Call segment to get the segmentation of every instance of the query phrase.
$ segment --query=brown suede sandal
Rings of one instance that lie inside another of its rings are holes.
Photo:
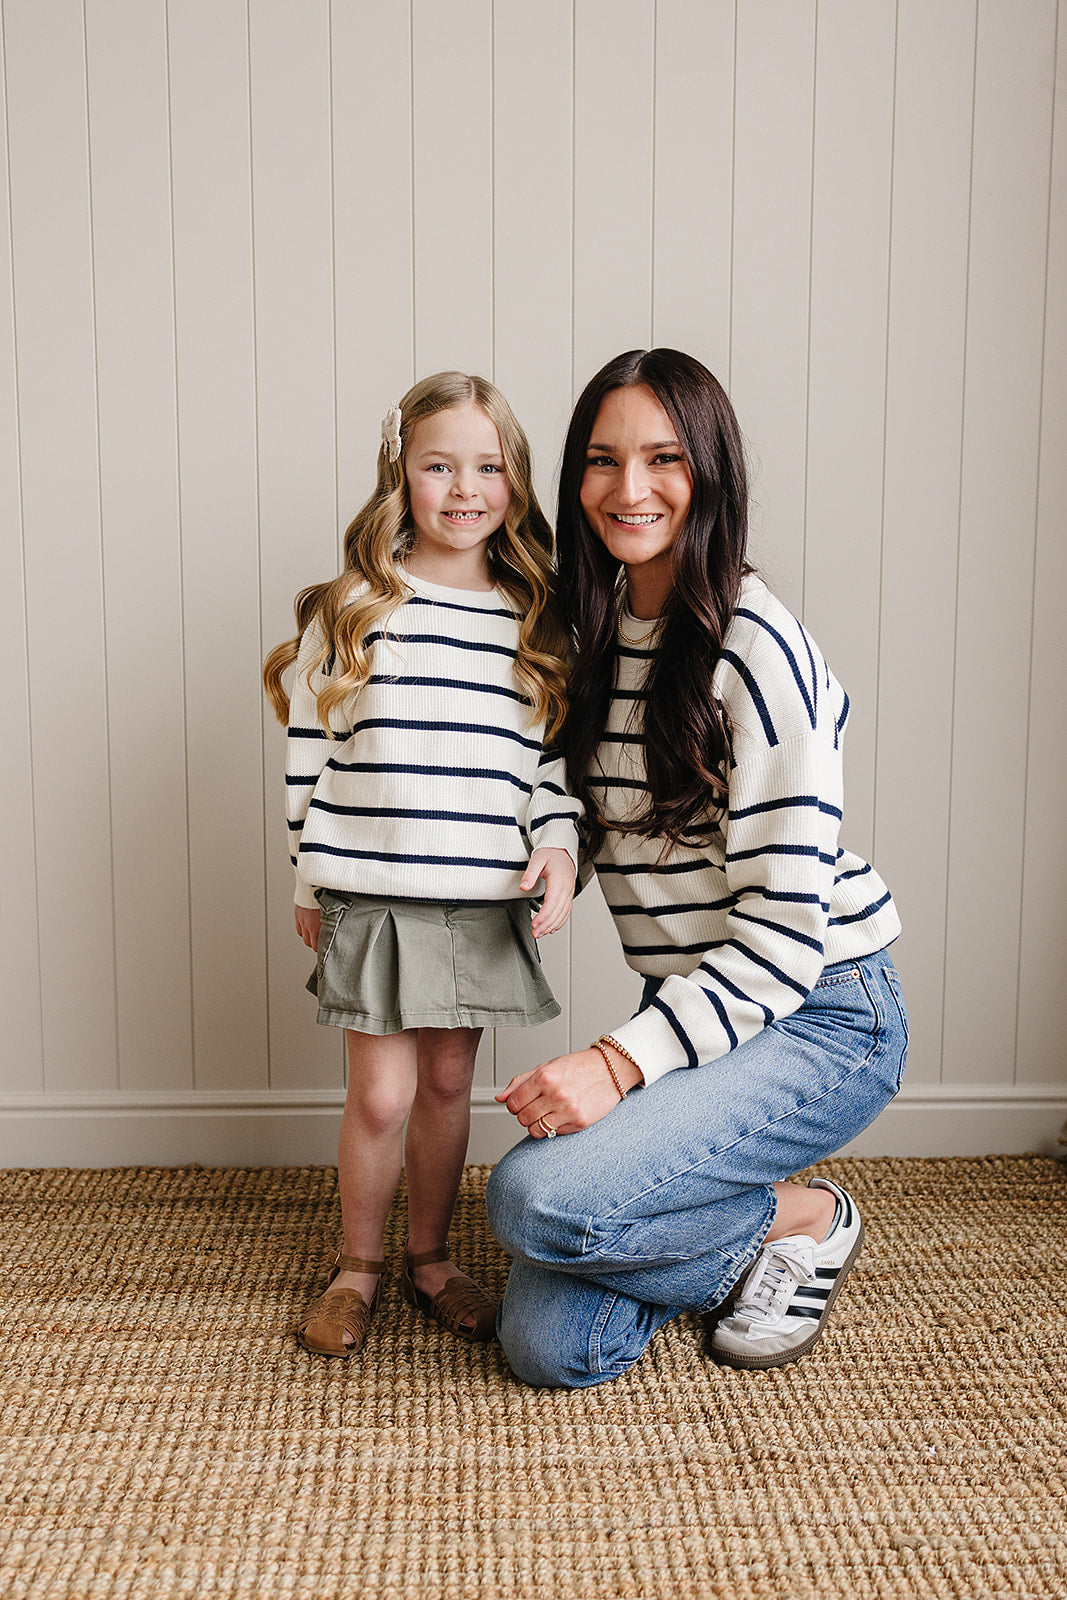
[[[378,1300],[385,1265],[384,1261],[372,1262],[345,1255],[339,1251],[328,1277],[328,1286],[342,1271],[379,1273],[379,1280],[369,1304],[357,1290],[345,1289],[324,1293],[311,1304],[293,1330],[302,1346],[313,1353],[330,1356],[347,1357],[357,1352],[364,1343],[370,1320]],[[350,1334],[351,1342],[345,1342],[345,1333]]]
[[[442,1290],[433,1297],[416,1287],[410,1269],[449,1260],[447,1246],[417,1255],[405,1254],[405,1266],[401,1281],[401,1291],[406,1302],[457,1335],[471,1342],[487,1342],[495,1336],[498,1302],[490,1299],[484,1290],[458,1276],[449,1279]],[[474,1322],[465,1326],[464,1320],[473,1314]]]

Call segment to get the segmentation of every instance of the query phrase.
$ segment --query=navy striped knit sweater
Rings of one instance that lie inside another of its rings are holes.
[[[661,859],[660,843],[609,831],[596,861],[597,872],[629,965],[641,974],[666,978],[650,1005],[613,1032],[651,1081],[674,1069],[713,1061],[799,1007],[827,964],[876,952],[898,935],[901,927],[888,889],[869,865],[837,845],[842,805],[842,740],[849,702],[808,633],[756,577],[747,578],[713,678],[714,690],[729,712],[733,744],[728,797],[718,833],[700,848],[679,847]],[[654,632],[643,648],[625,642],[648,634],[649,624],[625,615],[620,632],[615,692],[598,762],[607,820],[631,816],[645,789],[642,682],[656,644]]]
[[[412,595],[368,636],[372,673],[354,702],[332,720],[332,741],[317,718],[315,694],[327,681],[320,672],[307,676],[323,638],[313,624],[300,644],[291,698],[287,768],[287,808],[298,905],[313,907],[315,887],[368,895],[440,901],[504,900],[524,897],[518,886],[533,848],[564,848],[576,859],[580,803],[568,793],[563,759],[543,747],[544,723],[531,723],[529,706],[514,681],[519,624],[502,593],[450,589],[407,576]]]

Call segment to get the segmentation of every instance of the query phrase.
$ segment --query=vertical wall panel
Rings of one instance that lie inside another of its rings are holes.
[[[30,719],[18,419],[18,399],[11,247],[6,84],[0,79],[0,412],[0,513],[6,533],[0,540],[0,678],[9,687],[0,707],[0,748],[4,749],[8,814],[6,882],[0,908],[0,952],[5,1042],[0,1086],[25,1093],[44,1088],[39,937],[36,892],[36,852]],[[6,55],[0,34],[0,65]]]
[[[334,258],[339,523],[342,531],[373,488],[381,421],[389,407],[414,381],[411,57],[409,14],[407,6],[383,7],[372,0],[345,1],[332,7]]]
[[[904,931],[894,953],[905,983],[913,1032],[908,1082],[936,1081],[940,1075],[960,469],[975,20],[975,0],[955,0],[932,8],[922,0],[900,0],[894,126],[891,266],[887,358],[885,491],[875,845],[876,860],[899,905]]]
[[[255,393],[247,18],[243,0],[187,0],[168,7],[171,108],[180,475],[194,1013],[194,1057],[197,1087],[254,1087],[267,1082],[265,911],[262,823],[263,801]]]
[[[1062,984],[1048,979],[1048,959],[1060,960],[1067,947],[1067,842],[1063,798],[1067,788],[1067,745],[1064,738],[1067,631],[1062,622],[1067,590],[1067,449],[1067,366],[1062,357],[1067,348],[1067,108],[1061,99],[1054,109],[1049,248],[1046,276],[1044,359],[1034,596],[1034,637],[1030,682],[1022,918],[1016,1082],[1030,1084],[1062,1082],[1065,1068]],[[1055,82],[1067,84],[1067,26],[1060,16]]]
[[[510,401],[529,438],[534,458],[536,487],[545,513],[553,518],[558,454],[569,413],[572,326],[572,80],[572,0],[551,0],[538,7],[535,29],[525,0],[497,0],[494,9],[494,318],[493,377]]]
[[[738,8],[733,250],[732,398],[750,446],[753,471],[753,543],[755,558],[769,583],[794,610],[801,609],[807,407],[809,286],[814,78],[814,0],[784,6],[772,0],[751,0]]]
[[[120,1080],[124,1088],[189,1086],[192,1081],[190,953],[181,612],[181,575],[178,533],[175,373],[165,11],[162,1],[91,0],[86,9],[105,606],[106,621]]]
[[[639,0],[583,0],[575,6],[574,173],[574,389],[576,395],[598,368],[618,353],[650,344],[652,309],[652,210],[655,44],[653,8]]]
[[[867,859],[872,854],[881,572],[886,333],[893,111],[895,8],[879,0],[822,0],[818,12],[813,187],[807,487],[805,510],[804,616],[853,703],[846,741],[846,798],[844,842]]]
[[[557,457],[567,417],[571,356],[571,315],[572,9],[570,0],[553,0],[538,8],[536,28],[531,28],[529,7],[520,0],[497,0],[494,9],[494,375],[530,439],[539,498],[547,515],[553,520]],[[495,1032],[496,1081],[506,1083],[513,1074],[569,1049],[570,928],[539,943],[546,974],[562,1010],[561,1017],[534,1030],[501,1028]]]
[[[415,364],[418,377],[451,368],[492,374],[492,0],[453,0],[445,7],[432,0],[413,0]]]
[[[117,1079],[108,733],[96,412],[96,386],[83,17],[76,0],[25,1],[5,7],[14,272],[29,656],[46,1088],[110,1088]]]
[[[733,151],[736,0],[660,0],[655,9],[656,28],[653,318],[651,344],[684,349],[706,363],[729,391],[731,292],[731,217],[733,197]]]
[[[327,0],[295,8],[281,0],[261,0],[249,9],[256,351],[260,575],[266,649],[292,634],[292,600],[297,590],[335,574],[337,529],[333,288],[330,29]],[[270,1081],[273,1088],[338,1081],[339,1037],[314,1023],[314,1003],[303,987],[314,958],[295,934],[288,832],[284,824],[284,735],[264,704],[268,960],[271,983]]]
[[[992,0],[979,8],[961,501],[961,539],[954,713],[944,1057],[944,1079],[964,1083],[1010,1081],[1015,1043],[1025,762],[1041,383],[1051,103],[1046,92],[1054,46],[1055,4]]]

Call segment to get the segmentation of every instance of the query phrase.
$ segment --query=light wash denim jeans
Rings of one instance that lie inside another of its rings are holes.
[[[657,1329],[684,1310],[707,1311],[720,1304],[755,1255],[776,1214],[774,1184],[838,1150],[872,1122],[900,1088],[907,1049],[907,1022],[897,974],[886,951],[829,966],[800,1008],[717,1061],[672,1073],[632,1092],[602,1120],[577,1133],[550,1140],[526,1138],[504,1156],[490,1176],[486,1204],[493,1233],[514,1258],[497,1326],[511,1369],[520,1379],[538,1386],[591,1386],[616,1377],[636,1362]]]

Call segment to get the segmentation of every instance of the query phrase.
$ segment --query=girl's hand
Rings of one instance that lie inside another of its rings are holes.
[[[618,1091],[609,1074],[599,1050],[591,1048],[556,1058],[516,1077],[495,1096],[534,1138],[546,1137],[545,1128],[539,1125],[539,1118],[559,1135],[576,1132],[600,1120],[620,1103]],[[609,1048],[612,1062],[625,1091],[644,1081],[640,1068]]]
[[[294,909],[296,930],[303,941],[311,950],[316,952],[321,924],[321,911],[318,907],[308,908],[297,905]]]
[[[522,891],[528,891],[542,878],[545,885],[544,898],[540,909],[532,919],[531,928],[535,939],[553,933],[564,926],[570,915],[576,871],[573,859],[566,850],[559,848],[542,848],[534,851],[520,885]]]

